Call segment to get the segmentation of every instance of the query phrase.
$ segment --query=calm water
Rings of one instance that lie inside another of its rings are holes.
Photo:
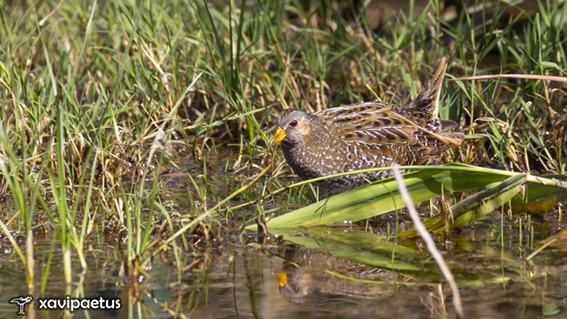
[[[303,242],[305,246],[270,238],[263,244],[258,244],[252,232],[241,240],[235,236],[225,237],[223,244],[215,248],[183,252],[178,262],[171,253],[155,256],[146,268],[149,277],[133,279],[127,276],[121,245],[106,241],[101,228],[91,241],[88,251],[89,269],[84,275],[76,275],[74,286],[66,288],[63,284],[60,253],[55,252],[45,295],[35,294],[35,298],[64,298],[67,294],[81,292],[87,297],[119,298],[123,307],[116,311],[88,311],[89,318],[151,317],[156,318],[173,317],[175,312],[191,318],[455,318],[450,291],[441,281],[436,267],[430,260],[428,253],[421,251],[417,240],[398,243],[396,253],[388,252],[389,243],[381,237],[365,233],[363,238],[375,238],[376,250],[347,241],[363,232],[350,229],[336,229],[320,232],[295,231],[284,235],[293,241]],[[497,212],[490,218],[466,227],[460,234],[454,234],[449,245],[439,240],[459,284],[467,318],[537,318],[547,314],[554,318],[567,318],[565,299],[567,293],[567,254],[561,249],[546,250],[527,262],[526,257],[534,250],[526,248],[527,234],[521,247],[517,227],[512,218],[503,218],[504,234],[500,229],[502,220]],[[13,298],[27,295],[23,267],[16,255],[4,245],[0,266],[0,318],[15,318],[18,307],[8,302]],[[51,239],[38,239],[36,247],[37,264],[36,285],[41,286],[41,270],[45,267],[51,244]],[[557,216],[552,213],[533,223],[535,240],[557,227]],[[59,317],[60,311],[39,311],[35,302],[36,311],[28,314],[40,318]],[[360,259],[375,264],[383,263],[384,267],[372,267],[361,264]],[[401,264],[394,272],[388,263],[393,260]],[[74,316],[78,318],[88,317],[84,311],[75,311]],[[346,242],[338,244],[337,239],[346,238]],[[287,282],[280,279],[285,271]],[[80,272],[77,262],[75,272]]]
[[[352,228],[338,227],[291,231],[278,238],[274,235],[259,244],[257,234],[249,232],[239,236],[238,228],[255,213],[253,208],[234,213],[231,218],[223,219],[219,231],[221,244],[203,248],[180,251],[177,257],[171,251],[153,257],[144,269],[148,276],[129,277],[124,254],[125,246],[113,235],[105,234],[105,221],[96,227],[87,245],[88,270],[82,275],[78,259],[74,256],[74,284],[65,288],[60,251],[56,242],[44,295],[39,293],[42,282],[42,271],[47,266],[53,232],[48,230],[46,237],[36,236],[36,265],[34,298],[64,298],[68,295],[95,298],[102,297],[120,300],[122,307],[116,310],[76,311],[72,315],[77,318],[167,318],[171,317],[202,318],[455,318],[451,293],[419,239],[411,239],[395,243],[385,237]],[[544,216],[533,216],[530,230],[523,215],[523,232],[520,238],[519,218],[496,212],[458,232],[453,232],[447,243],[439,236],[437,241],[457,280],[467,318],[537,318],[547,315],[553,318],[567,318],[565,299],[567,295],[567,246],[561,243],[527,260],[539,241],[561,226],[559,212],[552,211]],[[9,303],[12,298],[28,295],[23,265],[7,241],[0,241],[0,318],[16,318],[19,306]],[[182,170],[161,175],[169,180],[171,202],[182,216],[193,212],[186,190],[189,184],[187,172],[195,178],[203,172],[190,160],[180,161]],[[226,173],[220,160],[209,167],[220,167],[209,172],[210,188],[221,198],[247,182],[248,171]],[[264,208],[294,209],[300,200],[288,194],[286,198],[277,198]],[[40,310],[36,300],[27,311],[28,317],[51,318],[63,316],[61,311]],[[385,225],[396,219],[386,216],[374,223]],[[218,158],[224,161],[231,158],[220,153]],[[278,207],[278,202],[292,203],[286,207]],[[260,187],[249,190],[253,197]],[[375,229],[382,234],[387,232],[383,227]]]

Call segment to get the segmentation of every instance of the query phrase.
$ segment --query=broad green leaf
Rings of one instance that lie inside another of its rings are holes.
[[[455,205],[450,210],[455,221],[450,225],[450,229],[460,227],[489,213],[507,203],[520,192],[520,186],[525,180],[525,175],[519,174],[507,179],[472,196],[471,196]],[[440,214],[422,223],[430,232],[431,230],[444,231],[444,224]],[[417,233],[414,226],[412,228],[399,234],[399,236],[404,236],[413,235]]]
[[[388,178],[356,189],[339,194],[297,210],[275,218],[267,222],[268,228],[287,228],[319,226],[333,224],[354,222],[376,216],[405,207],[393,178]],[[418,171],[409,173],[403,175],[406,186],[414,202],[419,203],[451,192],[490,188],[513,176],[525,176],[527,180],[527,190],[538,184],[546,185],[546,189],[536,188],[543,192],[549,192],[567,188],[566,183],[560,180],[541,178],[514,172],[478,167],[463,164],[454,163],[441,166],[409,166],[400,168],[407,169],[422,169]],[[256,229],[257,225],[250,225],[247,229]]]

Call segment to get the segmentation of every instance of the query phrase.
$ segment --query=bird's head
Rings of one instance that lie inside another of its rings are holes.
[[[284,147],[289,147],[305,141],[309,138],[312,131],[314,117],[306,112],[293,109],[286,109],[280,113],[277,123],[278,125],[276,133],[271,143],[273,146],[281,142]]]

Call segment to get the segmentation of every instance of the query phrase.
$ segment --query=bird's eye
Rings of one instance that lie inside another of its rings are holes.
[[[297,120],[292,120],[294,121],[290,122],[290,126],[293,127],[297,126],[298,123]]]

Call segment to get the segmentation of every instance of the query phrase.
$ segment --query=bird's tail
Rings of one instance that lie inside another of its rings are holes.
[[[433,74],[410,104],[408,105],[408,109],[412,109],[421,114],[422,118],[429,120],[438,118],[439,98],[440,98],[441,86],[445,75],[447,64],[445,58],[442,57]]]

